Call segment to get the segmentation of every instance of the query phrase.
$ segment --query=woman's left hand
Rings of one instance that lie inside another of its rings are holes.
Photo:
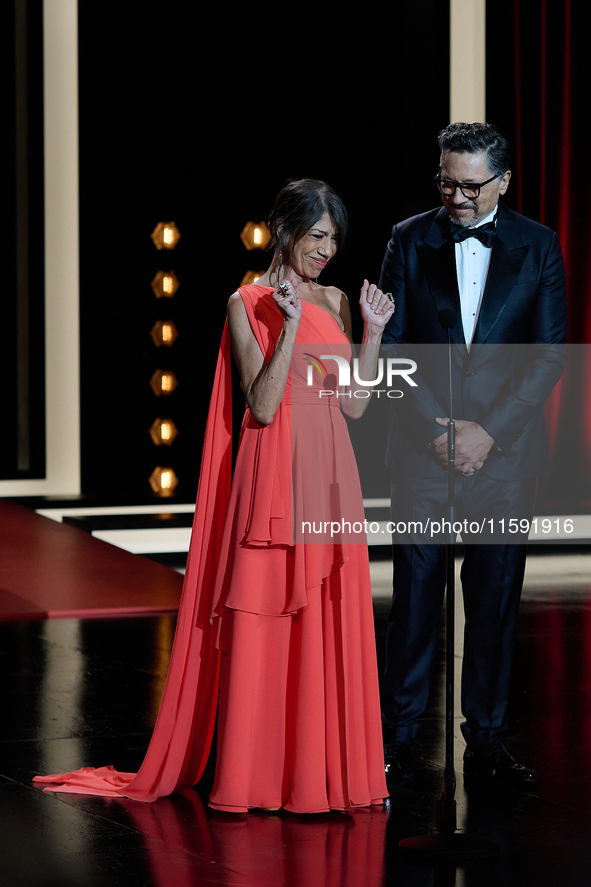
[[[363,320],[365,324],[369,324],[380,329],[384,328],[394,313],[395,307],[391,294],[385,294],[376,286],[364,280],[360,296],[360,307]]]

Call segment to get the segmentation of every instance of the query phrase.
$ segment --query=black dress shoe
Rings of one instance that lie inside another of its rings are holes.
[[[406,743],[398,741],[389,742],[384,745],[384,752],[386,783],[388,787],[393,787],[401,784],[412,776],[414,771],[414,757],[410,746]]]
[[[486,745],[474,748],[466,747],[464,754],[464,774],[487,776],[510,783],[516,786],[531,786],[535,781],[535,774],[531,769],[527,768],[514,759],[506,747],[500,742],[493,742]]]

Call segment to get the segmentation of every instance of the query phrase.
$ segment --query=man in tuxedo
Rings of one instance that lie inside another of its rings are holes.
[[[423,527],[422,535],[394,535],[394,596],[388,624],[386,666],[381,688],[386,770],[390,786],[405,780],[413,771],[412,745],[426,706],[445,589],[445,532],[433,537],[424,529],[447,514],[447,424],[449,415],[448,330],[451,338],[454,417],[456,426],[454,488],[457,518],[464,526],[465,555],[461,573],[466,618],[462,680],[462,731],[465,739],[464,770],[527,785],[534,780],[533,772],[516,761],[503,743],[518,610],[525,566],[527,526],[533,516],[538,476],[550,468],[542,405],[562,373],[565,364],[566,296],[564,264],[555,232],[510,210],[501,201],[511,177],[507,140],[491,125],[455,123],[440,132],[440,168],[436,180],[444,206],[395,224],[386,252],[379,287],[394,296],[396,308],[382,339],[390,352],[417,360],[416,387],[407,388],[391,414],[386,461],[392,473],[392,518],[400,529],[409,520]]]

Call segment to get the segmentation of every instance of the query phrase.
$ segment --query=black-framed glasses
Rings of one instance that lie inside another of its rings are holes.
[[[477,199],[480,195],[481,188],[500,177],[500,174],[493,175],[490,179],[481,183],[463,183],[448,179],[442,179],[439,172],[435,177],[436,184],[440,192],[446,196],[454,196],[456,189],[459,188],[463,196],[470,199]]]

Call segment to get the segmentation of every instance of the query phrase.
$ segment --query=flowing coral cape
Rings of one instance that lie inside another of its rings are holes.
[[[193,786],[199,781],[208,759],[216,717],[220,667],[220,654],[214,617],[220,591],[217,575],[231,491],[232,430],[231,353],[228,328],[226,322],[219,351],[208,416],[191,542],[167,680],[150,745],[138,774],[117,772],[113,767],[85,768],[65,774],[35,777],[34,782],[47,785],[46,790],[130,798],[149,802]],[[289,503],[284,500],[290,486],[290,459],[289,413],[283,401],[272,424],[260,430],[260,470],[253,473],[252,491],[257,500],[252,512],[256,519],[248,529],[246,541],[252,546],[291,545],[291,519]],[[253,286],[239,289],[251,326],[266,360],[270,359],[283,324],[283,318],[265,287]],[[293,613],[306,599],[289,601],[288,611]],[[282,603],[278,612],[286,612]]]

